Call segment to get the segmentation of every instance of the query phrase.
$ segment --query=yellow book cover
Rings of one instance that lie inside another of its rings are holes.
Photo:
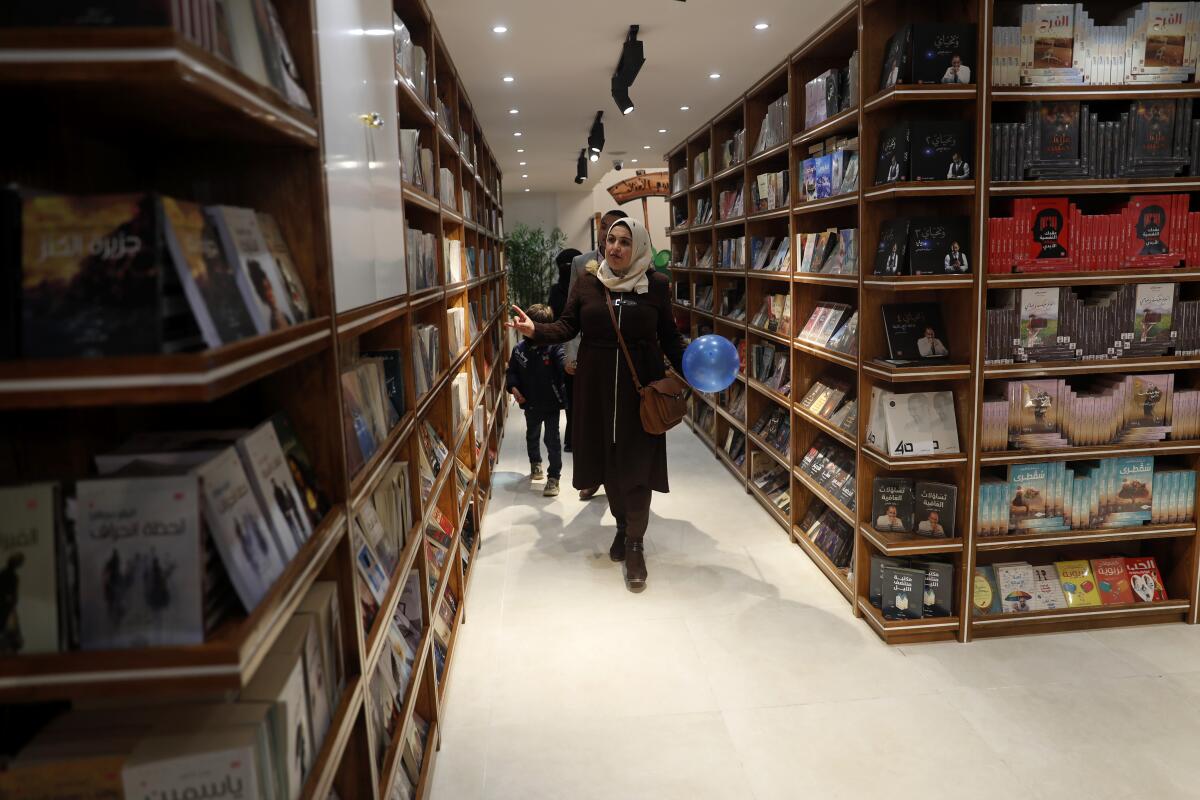
[[[1060,582],[1067,601],[1067,606],[1071,608],[1086,606],[1100,606],[1102,602],[1095,578],[1092,573],[1090,563],[1086,560],[1056,562]]]

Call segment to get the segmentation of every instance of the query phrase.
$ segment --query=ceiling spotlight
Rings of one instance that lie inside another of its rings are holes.
[[[519,113],[519,110],[515,108],[509,110],[510,115],[515,115]]]
[[[644,151],[645,150],[650,150],[651,148],[651,146],[650,145],[647,145],[643,146]]]
[[[506,83],[510,83],[514,82],[515,78],[514,77],[510,75],[505,75],[507,76],[503,76],[502,80]]]
[[[605,143],[604,128],[602,120],[603,111],[597,111],[596,116],[590,131],[588,139],[588,145],[591,151],[597,154],[602,151]]]
[[[631,163],[637,163],[640,161],[636,158],[632,158],[634,159],[631,159]]]
[[[714,72],[715,73],[710,73],[709,78],[712,79],[718,79],[721,77],[720,73]]]
[[[524,192],[528,192],[532,191],[528,187],[524,189]]]
[[[754,26],[756,30],[760,31],[765,30],[769,28],[769,23],[763,22],[759,22]]]
[[[492,28],[494,33],[499,34],[507,33],[508,29],[505,25],[497,25]]]
[[[628,32],[616,70],[611,78],[611,91],[613,98],[621,112],[626,115],[634,111],[634,105],[628,93],[645,62],[643,43],[637,39],[639,29],[639,25],[631,25]]]
[[[515,151],[518,153],[523,153],[525,152],[524,148],[519,148]]]
[[[623,115],[627,115],[633,112],[635,106],[628,93],[628,87],[622,84],[618,76],[614,75],[611,81],[611,93],[614,100]]]
[[[520,167],[521,166],[526,166],[527,164],[527,162],[526,161],[523,161],[519,162]]]
[[[680,107],[681,112],[682,111],[686,111],[690,110],[690,106],[684,105]]]
[[[577,173],[575,177],[575,184],[582,184],[587,177],[587,168],[586,149],[582,149],[577,160]]]
[[[515,137],[520,137],[523,135],[522,132],[518,131],[516,132],[514,132],[513,135]]]
[[[599,161],[599,153],[595,152],[592,152],[589,157],[589,160],[594,163]]]
[[[667,129],[658,129],[658,133],[660,134],[664,134],[668,132]]]
[[[526,179],[530,176],[527,174],[523,174],[520,176],[524,179]]]

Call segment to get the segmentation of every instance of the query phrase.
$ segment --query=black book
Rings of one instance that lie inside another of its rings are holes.
[[[905,25],[896,32],[887,42],[879,87],[882,91],[898,84],[910,83],[912,68],[911,60],[912,42],[912,25]]]
[[[937,562],[918,562],[911,565],[915,569],[924,569],[925,573],[922,601],[922,617],[951,617],[953,602],[953,578],[954,568],[952,564]]]
[[[909,231],[908,256],[911,275],[962,274],[970,271],[967,251],[969,244],[967,217],[918,217],[911,220]]]
[[[20,310],[21,274],[18,268],[21,258],[21,200],[16,189],[0,189],[0,361],[19,357],[21,320]]]
[[[955,537],[956,502],[957,486],[950,484],[928,481],[917,481],[914,490],[915,531],[918,535],[936,538],[951,538]]]
[[[913,531],[914,517],[914,485],[912,479],[880,476],[873,479],[872,488],[872,505],[871,518],[874,529],[881,532],[896,533],[909,533]]]
[[[912,135],[908,123],[900,123],[884,130],[880,137],[875,180],[876,185],[909,180],[909,143]]]
[[[940,121],[918,120],[911,124],[911,163],[910,174],[912,180],[963,180],[972,177],[973,166],[970,162],[973,152],[971,125],[965,121]]]
[[[925,363],[936,363],[948,358],[950,342],[943,324],[940,306],[935,303],[918,303],[914,304],[886,304],[882,306],[882,311],[891,362],[902,364]]]
[[[834,116],[839,113],[840,103],[840,97],[839,97],[841,82],[839,76],[844,71],[833,68],[827,73],[824,85],[825,89],[825,104],[826,118]]]
[[[1182,166],[1182,160],[1176,156],[1174,144],[1177,110],[1177,100],[1138,100],[1131,105],[1132,123],[1133,128],[1132,137],[1133,150],[1132,157],[1135,166],[1151,165],[1156,166]],[[1174,169],[1167,169],[1164,174],[1174,174]]]
[[[1081,105],[1077,102],[1061,101],[1036,104],[1035,135],[1036,150],[1035,162],[1038,166],[1057,162],[1077,165],[1080,159]]]
[[[902,559],[871,554],[870,559],[869,588],[869,603],[878,608],[882,608],[882,598],[883,570],[885,566],[896,567],[904,566],[906,562]]]
[[[976,34],[974,24],[940,23],[919,23],[912,26],[912,75],[914,83],[973,84],[974,80]]]
[[[882,572],[881,597],[883,616],[888,619],[921,619],[925,608],[923,603],[926,573],[924,569],[901,566],[883,565]]]
[[[899,275],[908,273],[907,249],[909,240],[910,220],[906,218],[899,218],[885,221],[881,227],[874,268],[874,273],[878,275]]]

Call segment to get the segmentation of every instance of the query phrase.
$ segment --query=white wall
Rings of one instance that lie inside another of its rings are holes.
[[[617,206],[606,188],[637,173],[635,169],[611,170],[598,181],[590,192],[586,190],[559,192],[504,192],[505,230],[512,230],[518,224],[540,227],[548,231],[556,225],[567,235],[567,246],[586,251],[591,247],[590,227],[594,214],[601,214]],[[649,228],[655,249],[669,248],[669,241],[665,233],[669,218],[669,204],[665,198],[648,198]],[[640,221],[644,221],[641,200],[633,200],[619,208]]]

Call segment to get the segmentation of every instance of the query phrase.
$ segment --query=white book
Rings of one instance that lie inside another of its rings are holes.
[[[236,65],[245,75],[266,86],[271,86],[253,7],[254,0],[221,0],[224,7]]]
[[[336,707],[341,691],[344,687],[344,655],[339,603],[336,583],[332,581],[316,581],[298,607],[296,613],[312,616],[316,622],[321,641],[329,707]]]
[[[265,772],[271,766],[258,763],[259,738],[255,728],[248,726],[238,726],[220,730],[148,736],[136,747],[122,768],[122,780],[125,798],[237,797],[241,800],[270,800]]]
[[[78,555],[80,622],[80,645],[86,650],[198,644],[204,641],[203,566],[200,495],[195,475],[174,476],[100,479],[78,482],[76,489],[76,536]]]
[[[866,434],[866,444],[882,453],[888,452],[887,445],[888,432],[884,408],[885,404],[891,399],[892,393],[874,385],[871,390],[871,412],[869,416]]]
[[[57,553],[59,524],[57,484],[50,482],[0,488],[0,657],[28,654],[56,652],[59,648],[59,627]]]
[[[285,569],[286,560],[274,538],[270,527],[255,496],[236,449],[231,447],[198,468],[195,473],[200,479],[203,500],[204,518],[234,587],[246,610],[253,611]]]
[[[271,717],[276,747],[276,772],[281,776],[280,785],[287,800],[296,800],[300,795],[304,779],[315,760],[316,752],[311,731],[306,693],[303,653],[276,655],[272,653],[263,660],[250,684],[242,691],[241,700],[273,704]]]
[[[952,394],[947,392],[918,392],[891,395],[884,403],[884,413],[887,429],[888,452],[893,456],[948,454],[959,453],[959,443]]]
[[[1032,567],[1033,577],[1034,610],[1049,610],[1067,608],[1068,605],[1059,580],[1057,569],[1053,563],[1045,565]]]
[[[385,573],[389,574],[394,570],[399,558],[400,549],[396,536],[386,528],[378,514],[373,498],[368,498],[363,504],[359,512],[358,521],[365,538],[378,558]]]
[[[268,420],[238,441],[237,448],[260,507],[265,510],[276,536],[276,541],[285,559],[290,560],[313,533],[303,500],[296,486],[272,422]]]
[[[205,209],[217,232],[225,259],[234,269],[238,285],[259,333],[263,334],[290,326],[295,322],[290,307],[288,290],[279,267],[271,253],[259,227],[255,212],[250,209],[231,206],[212,206]]]
[[[388,573],[384,570],[375,551],[366,540],[357,519],[353,522],[356,535],[356,552],[355,557],[356,567],[364,584],[378,603],[383,603],[390,581]]]
[[[1016,613],[1034,610],[1034,577],[1033,568],[1025,561],[993,564],[1003,613]]]

